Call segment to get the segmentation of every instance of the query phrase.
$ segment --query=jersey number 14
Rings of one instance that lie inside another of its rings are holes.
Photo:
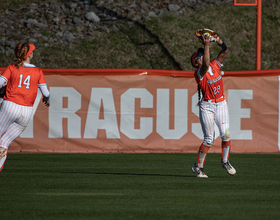
[[[21,74],[20,77],[20,79],[18,87],[21,88],[22,88],[22,85],[25,85],[27,90],[28,89],[30,88],[30,75],[28,75],[23,81],[23,74]]]

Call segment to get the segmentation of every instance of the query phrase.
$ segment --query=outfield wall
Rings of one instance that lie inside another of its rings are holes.
[[[39,92],[34,105],[34,115],[27,128],[10,146],[9,152],[84,153],[144,153],[153,152],[157,153],[168,152],[196,152],[203,139],[202,131],[199,123],[197,101],[197,87],[191,71],[144,70],[139,69],[43,69],[48,86],[51,93],[51,106],[47,109],[41,101],[41,93]],[[280,148],[279,139],[279,94],[280,70],[271,70],[232,72],[225,72],[223,79],[224,83],[225,93],[229,108],[230,120],[230,129],[232,144],[232,153],[278,153]],[[216,141],[209,152],[221,152],[221,138],[216,127]],[[5,68],[0,68],[1,72]]]

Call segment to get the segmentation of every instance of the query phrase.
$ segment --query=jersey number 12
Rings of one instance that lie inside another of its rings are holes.
[[[31,88],[29,87],[30,85],[30,75],[27,76],[24,80],[23,82],[23,74],[21,74],[20,77],[20,79],[18,87],[21,88],[22,88],[22,84],[26,86],[26,90],[27,89]]]

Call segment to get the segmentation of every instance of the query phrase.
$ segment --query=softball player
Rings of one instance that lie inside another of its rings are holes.
[[[43,101],[48,108],[50,104],[49,99],[50,95],[42,70],[31,64],[30,61],[33,57],[33,52],[35,49],[34,45],[23,42],[16,45],[14,52],[16,57],[14,64],[8,66],[0,77],[0,90],[3,85],[7,83],[6,92],[3,98],[4,99],[0,108],[0,171],[2,170],[7,157],[8,146],[22,133],[27,126],[32,114],[34,102],[39,88],[43,96]]]
[[[192,55],[191,60],[192,66],[198,69],[194,72],[194,76],[198,85],[199,103],[199,116],[204,136],[204,140],[199,149],[197,162],[192,167],[192,171],[199,177],[208,177],[204,171],[204,165],[207,154],[214,141],[214,123],[217,123],[222,140],[222,155],[221,166],[231,175],[235,175],[236,171],[228,160],[231,147],[230,143],[229,124],[229,116],[227,103],[225,99],[221,71],[222,64],[227,54],[228,50],[224,42],[217,36],[217,42],[221,49],[221,51],[217,57],[210,62],[209,46],[211,38],[208,34],[206,37],[202,36],[202,43],[205,47],[200,49]],[[202,91],[202,98],[200,97]]]

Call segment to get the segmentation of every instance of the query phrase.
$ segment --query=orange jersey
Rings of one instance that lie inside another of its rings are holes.
[[[45,78],[41,69],[36,67],[27,67],[21,66],[17,69],[13,63],[7,67],[1,76],[8,80],[5,97],[3,97],[5,100],[13,102],[20,105],[29,106],[33,106],[35,100],[37,95],[38,87],[42,85],[46,85]]]
[[[221,98],[224,94],[223,86],[223,82],[221,74],[221,70],[222,64],[221,64],[215,59],[210,62],[210,65],[208,70],[206,74],[201,78],[199,74],[199,69],[196,70],[194,74],[195,79],[201,90],[204,98],[205,99],[209,100],[210,99],[214,99]]]

